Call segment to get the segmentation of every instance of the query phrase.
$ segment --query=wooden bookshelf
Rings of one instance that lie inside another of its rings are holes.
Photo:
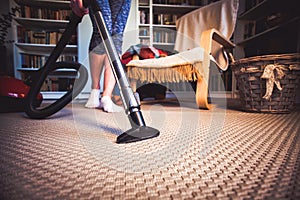
[[[138,3],[137,9],[139,20],[138,18],[139,37],[140,43],[153,46],[164,50],[172,52],[173,51],[176,34],[176,21],[179,17],[200,7],[204,5],[202,1],[188,1],[166,0],[139,0]]]
[[[237,34],[235,34],[235,42],[239,47],[239,52],[235,55],[239,58],[269,54],[294,53],[299,52],[300,42],[299,36],[300,28],[300,15],[297,8],[298,2],[297,0],[288,0],[283,2],[279,0],[240,0],[240,12],[237,24]]]
[[[55,0],[15,0],[15,2],[21,9],[21,15],[15,18],[16,35],[15,50],[15,73],[16,77],[24,80],[36,72],[39,68],[43,67],[48,57],[51,53],[69,22],[68,20],[71,13],[69,1]],[[72,86],[75,76],[73,70],[68,69],[64,70],[57,70],[47,77],[45,85],[42,89],[43,94],[50,93],[48,96],[54,97],[53,94],[59,94]],[[57,61],[77,61],[78,50],[77,47],[77,35],[74,35],[70,40],[69,44],[65,48]]]

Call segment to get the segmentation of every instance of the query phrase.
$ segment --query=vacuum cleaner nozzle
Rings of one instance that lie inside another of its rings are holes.
[[[133,128],[128,130],[122,134],[117,137],[117,141],[115,141],[119,144],[124,143],[128,143],[135,142],[152,138],[158,136],[160,132],[156,129],[151,127],[145,126],[141,126],[139,127]]]

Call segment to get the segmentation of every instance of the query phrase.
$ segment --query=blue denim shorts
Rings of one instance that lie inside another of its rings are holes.
[[[126,25],[130,9],[131,0],[97,0],[107,28],[112,37],[115,46],[118,53],[120,54],[122,53],[123,35],[124,30]],[[89,50],[97,54],[105,54],[106,52],[100,35],[98,29],[97,25],[94,19],[92,9],[89,9],[89,11],[93,27],[93,31],[89,46]]]

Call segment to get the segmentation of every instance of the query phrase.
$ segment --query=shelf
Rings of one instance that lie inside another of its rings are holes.
[[[51,9],[57,9],[70,10],[70,1],[51,0],[15,0],[16,3],[20,5],[27,6],[37,7],[42,8],[49,8],[49,5],[51,5]]]
[[[153,24],[153,28],[158,29],[169,29],[176,30],[176,25],[172,25],[158,24]]]
[[[153,4],[153,13],[155,13],[164,14],[164,13],[168,14],[172,13],[176,14],[180,14],[182,15],[187,13],[198,8],[201,8],[198,6],[180,5],[177,5],[161,4]]]
[[[46,100],[54,100],[62,98],[66,93],[67,92],[61,91],[50,91],[52,92],[46,91],[48,92],[44,91],[41,91],[42,96],[43,94],[43,99]]]
[[[53,75],[53,77],[68,78],[76,78],[77,76],[77,71],[74,69],[58,69],[54,71],[49,74],[48,77],[52,77]],[[34,73],[38,71],[40,69],[38,68],[18,68],[17,70],[24,73]]]
[[[238,19],[243,20],[252,20],[256,18],[258,18],[256,17],[261,15],[259,14],[263,12],[267,9],[270,8],[270,1],[266,0],[265,0],[253,7],[248,10],[247,10],[238,17]]]
[[[158,46],[173,46],[176,44],[174,43],[159,42],[153,42],[153,45]]]
[[[139,38],[142,39],[149,39],[151,37],[149,36],[144,36],[140,35]]]
[[[286,0],[283,2],[279,0],[264,0],[248,10],[247,10],[238,17],[239,20],[254,20],[265,17],[273,12],[277,12],[276,11],[285,9],[288,11],[289,11],[298,7],[297,4],[296,0]]]
[[[57,45],[47,44],[40,44],[22,43],[16,43],[16,45],[21,53],[25,54],[38,55],[50,55],[50,54],[55,47]],[[77,45],[67,45],[64,50],[63,49],[62,55],[77,55]]]
[[[150,27],[150,24],[139,24],[139,27]]]
[[[157,48],[166,50],[170,52],[174,51],[174,48],[176,36],[176,23],[177,19],[189,12],[193,11],[201,7],[200,1],[194,1],[196,5],[188,5],[181,2],[185,1],[166,1],[144,0],[140,0],[137,5],[138,6],[137,10],[145,13],[145,20],[141,20],[141,15],[138,26],[140,32],[138,38],[142,44],[146,44]],[[149,23],[145,24],[140,24],[144,21]]]
[[[144,9],[150,9],[150,6],[148,5],[139,5],[139,8]]]
[[[26,27],[26,29],[36,30],[53,31],[58,31],[66,28],[69,22],[70,21],[60,20],[56,20],[42,19],[28,18],[23,18],[19,17],[13,19],[20,25],[24,27]]]
[[[38,75],[41,68],[45,66],[46,61],[53,51],[63,32],[67,27],[69,23],[69,17],[71,13],[70,1],[56,0],[14,0],[21,8],[21,17],[15,17],[14,22],[16,35],[15,41],[19,41],[14,44],[15,52],[15,60],[14,67],[16,77],[26,81],[26,76]],[[77,78],[77,71],[73,69],[63,68],[61,69],[54,70],[48,74],[42,89],[45,99],[59,99],[64,93],[65,89],[72,87],[72,81]],[[77,60],[78,52],[78,45],[72,45],[77,43],[77,38],[75,34],[70,39],[69,45],[66,45],[59,57],[56,61],[62,61]]]
[[[264,31],[254,35],[254,36],[247,38],[240,42],[237,42],[237,45],[241,45],[242,46],[259,38],[259,37],[266,36],[266,35],[276,31],[285,27],[285,26],[292,25],[290,24],[295,23],[300,20],[300,17],[295,17],[297,18],[294,18],[290,20],[289,21],[279,25],[275,26]]]

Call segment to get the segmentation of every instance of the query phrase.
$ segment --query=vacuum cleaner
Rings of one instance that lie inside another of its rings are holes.
[[[112,39],[107,28],[102,14],[100,10],[99,6],[95,0],[84,0],[84,6],[86,7],[90,6],[93,10],[94,15],[93,16],[98,27],[99,32],[105,47],[112,70],[116,80],[118,86],[120,90],[121,97],[124,107],[132,128],[117,137],[117,143],[126,143],[139,141],[152,138],[158,136],[160,132],[157,129],[147,126],[144,120],[140,107],[139,103],[135,97],[131,87],[127,78],[122,64],[119,56],[117,52]]]
[[[61,38],[52,52],[44,66],[40,70],[33,78],[31,86],[26,99],[25,108],[25,113],[32,118],[39,119],[47,117],[55,113],[61,109],[73,99],[71,98],[78,95],[85,85],[87,80],[87,72],[85,67],[78,63],[70,62],[72,63],[60,62],[56,62],[56,61],[71,37],[82,18],[72,13],[69,23]],[[86,7],[90,6],[94,12],[94,18],[103,42],[118,86],[120,90],[121,97],[124,108],[130,122],[131,128],[118,136],[116,142],[119,143],[124,143],[135,142],[156,137],[161,133],[157,129],[147,126],[142,114],[139,103],[135,97],[125,73],[124,69],[106,25],[98,4],[97,4],[95,0],[84,0],[84,6]],[[68,91],[65,95],[45,108],[41,108],[37,106],[36,99],[44,81],[49,73],[60,68],[68,68],[77,70],[80,75],[77,82],[72,90]]]
[[[0,108],[2,112],[25,112],[30,118],[37,119],[42,119],[54,114],[64,107],[74,98],[79,94],[86,84],[88,77],[87,69],[79,63],[75,62],[57,62],[58,57],[59,57],[68,43],[72,35],[75,33],[77,25],[80,23],[82,18],[72,14],[69,23],[57,44],[51,53],[44,66],[40,68],[36,71],[31,73],[31,75],[24,81],[5,75],[0,75]],[[50,74],[58,69],[72,69],[77,72],[76,83],[73,88],[69,89],[62,97],[53,103],[46,105],[42,104],[43,96],[40,90],[49,74]]]

